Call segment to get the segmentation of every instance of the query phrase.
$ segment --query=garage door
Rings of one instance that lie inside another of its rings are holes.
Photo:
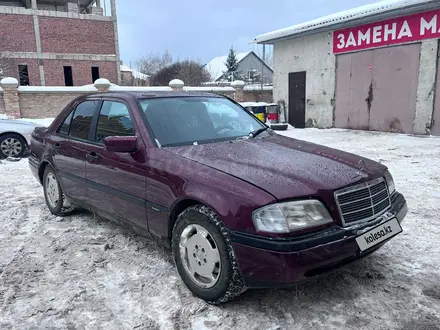
[[[343,128],[364,129],[409,133],[413,133],[413,122],[415,114],[419,64],[420,48],[420,43],[409,45],[390,47],[348,54],[338,55],[335,121],[335,126]]]

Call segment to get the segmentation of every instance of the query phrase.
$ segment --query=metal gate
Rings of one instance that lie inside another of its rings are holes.
[[[421,43],[389,47],[354,53],[338,55],[337,60],[335,126],[340,128],[363,129],[409,133],[413,133],[413,122],[415,114]]]

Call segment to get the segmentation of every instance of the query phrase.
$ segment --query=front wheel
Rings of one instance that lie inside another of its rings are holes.
[[[212,304],[218,304],[228,302],[242,293],[245,289],[232,248],[227,230],[223,225],[214,212],[204,205],[197,205],[188,208],[180,214],[174,227],[172,239],[172,245],[175,263],[182,280],[193,294]]]
[[[55,172],[51,166],[47,164],[43,177],[43,186],[46,203],[51,213],[58,216],[65,216],[70,214],[75,211],[75,207],[69,203],[66,199],[61,187],[59,183]]]

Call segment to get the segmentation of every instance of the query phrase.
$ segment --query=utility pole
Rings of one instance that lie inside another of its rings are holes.
[[[267,45],[263,44],[263,61],[261,75],[261,91],[263,91],[263,85],[264,75],[265,59],[266,46]]]

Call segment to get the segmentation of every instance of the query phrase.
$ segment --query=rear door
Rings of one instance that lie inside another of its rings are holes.
[[[100,101],[96,99],[83,101],[75,105],[70,113],[65,119],[58,129],[56,133],[52,138],[53,151],[53,163],[59,180],[65,194],[69,197],[82,202],[87,202],[87,193],[85,163],[89,135],[91,125],[95,112]]]
[[[129,105],[118,99],[106,99],[100,104],[99,115],[94,119],[92,137],[86,152],[86,172],[88,187],[89,204],[118,221],[128,221],[143,228],[147,229],[146,194],[145,151],[145,146],[140,135],[138,135],[138,151],[131,154],[110,152],[105,150],[103,142],[105,137],[114,136],[135,136],[138,131]]]

